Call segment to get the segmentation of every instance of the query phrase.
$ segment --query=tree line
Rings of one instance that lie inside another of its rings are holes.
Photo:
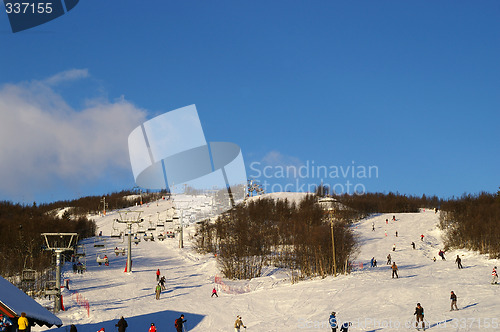
[[[74,232],[79,234],[80,238],[85,238],[94,235],[96,228],[95,223],[82,216],[71,218],[68,215],[63,218],[57,216],[53,213],[47,213],[41,208],[35,205],[31,206],[25,206],[8,202],[0,202],[0,274],[5,277],[19,275],[25,267],[26,268],[42,271],[50,267],[52,260],[52,254],[44,249],[44,243],[41,233],[50,232]]]
[[[455,248],[462,248],[477,251],[483,254],[489,254],[490,258],[500,258],[500,190],[495,194],[487,193],[483,193],[476,195],[464,195],[460,198],[446,201],[441,205],[440,226],[445,232],[445,241],[446,249]]]
[[[222,272],[225,277],[233,279],[247,279],[261,276],[263,267],[270,265],[289,269],[296,273],[298,277],[331,275],[333,271],[333,257],[332,248],[331,225],[329,217],[317,203],[317,198],[313,195],[307,195],[299,204],[291,203],[286,200],[275,200],[268,198],[246,201],[218,217],[213,223],[206,221],[198,224],[195,239],[196,248],[203,253],[212,253],[216,256]],[[349,263],[356,256],[356,244],[353,233],[348,223],[340,221],[333,223],[333,227],[337,272],[341,273],[349,269]]]

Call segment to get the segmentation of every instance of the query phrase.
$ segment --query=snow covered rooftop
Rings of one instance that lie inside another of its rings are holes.
[[[7,312],[9,316],[11,315],[20,316],[21,312],[25,312],[29,320],[34,322],[41,326],[45,325],[49,327],[54,325],[58,326],[62,326],[62,321],[57,317],[8,281],[2,277],[0,277],[0,307]]]

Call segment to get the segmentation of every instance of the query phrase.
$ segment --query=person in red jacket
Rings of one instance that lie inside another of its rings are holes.
[[[498,274],[496,270],[498,268],[495,266],[492,271],[492,274],[493,278],[491,284],[497,284],[498,280]]]
[[[156,332],[157,330],[154,324],[155,323],[151,323],[151,325],[148,331],[149,332]]]
[[[156,273],[157,283],[159,281],[160,277],[160,271],[161,270],[157,269]]]

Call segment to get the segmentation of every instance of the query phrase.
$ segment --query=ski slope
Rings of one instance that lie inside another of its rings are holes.
[[[384,222],[392,219],[392,214],[380,214],[365,219],[353,225],[360,245],[356,271],[348,275],[307,280],[291,285],[288,272],[269,267],[262,277],[248,281],[225,281],[233,290],[230,294],[220,290],[218,298],[210,296],[218,272],[216,259],[209,255],[199,255],[193,251],[190,237],[194,232],[194,225],[185,226],[184,249],[178,249],[178,239],[168,239],[162,242],[141,241],[137,246],[133,244],[133,273],[124,273],[126,256],[115,256],[113,248],[126,246],[121,239],[109,237],[117,212],[95,218],[99,229],[103,231],[106,252],[110,261],[110,266],[98,266],[95,260],[97,252],[103,248],[94,247],[95,239],[84,240],[87,256],[87,274],[73,274],[68,263],[65,267],[64,277],[69,278],[71,292],[63,290],[65,311],[58,314],[65,326],[50,330],[69,331],[69,324],[75,324],[80,332],[96,332],[102,327],[107,331],[116,331],[114,325],[122,315],[129,324],[128,332],[147,331],[153,321],[160,331],[175,331],[174,321],[182,312],[187,320],[187,331],[234,331],[233,325],[237,315],[241,315],[248,331],[284,331],[330,331],[328,320],[331,311],[336,311],[339,322],[351,321],[353,325],[348,331],[389,331],[414,330],[414,311],[417,301],[425,308],[425,318],[431,330],[450,331],[500,331],[500,286],[490,284],[492,267],[500,265],[498,260],[488,260],[485,256],[466,251],[446,252],[447,261],[442,261],[437,254],[443,247],[440,231],[437,227],[439,213],[423,210],[419,213],[396,214],[397,221]],[[143,216],[161,214],[171,207],[171,201],[161,201],[145,206],[135,207],[130,210],[143,210]],[[156,282],[155,273],[158,267],[167,280],[167,290],[161,294],[160,300],[155,300],[154,289]],[[399,279],[393,279],[385,258],[389,252],[399,268]],[[90,302],[90,315],[74,301],[76,291]],[[450,290],[457,294],[459,311],[450,312]],[[457,254],[461,256],[464,269],[458,270],[454,262]],[[203,197],[184,199],[192,204],[203,204]],[[371,257],[376,257],[378,267],[370,268]],[[414,251],[411,246],[412,240],[417,245]],[[425,235],[424,241],[420,241],[420,233]],[[46,331],[38,327],[33,331]],[[396,243],[396,252],[391,250]]]

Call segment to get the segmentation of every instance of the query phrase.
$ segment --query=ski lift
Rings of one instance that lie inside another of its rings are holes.
[[[149,240],[154,241],[154,237],[152,233],[149,235],[145,234],[144,236],[144,240],[147,241]]]
[[[140,234],[145,234],[146,232],[143,225],[142,224],[138,224],[137,228],[137,232],[135,233]]]
[[[75,252],[75,256],[77,259],[81,257],[85,257],[86,255],[85,250],[85,246],[83,245],[78,245],[76,248]]]
[[[125,248],[120,248],[116,247],[114,250],[114,251],[117,257],[118,256],[120,255],[118,254],[122,254],[122,256],[124,256],[126,251]]]
[[[141,240],[140,237],[139,238],[136,234],[134,238],[132,241],[137,245],[139,244]]]
[[[104,239],[100,240],[98,237],[95,237],[94,240],[94,247],[105,247],[105,241]]]
[[[106,254],[103,255],[98,253],[96,256],[96,261],[99,265],[99,266],[103,263],[107,266],[109,266],[109,259]]]
[[[111,236],[111,238],[120,238],[122,236],[122,232],[120,230],[116,225],[116,219],[114,219],[113,222]]]
[[[166,237],[164,233],[160,233],[157,237],[159,241],[161,241],[165,240]]]

